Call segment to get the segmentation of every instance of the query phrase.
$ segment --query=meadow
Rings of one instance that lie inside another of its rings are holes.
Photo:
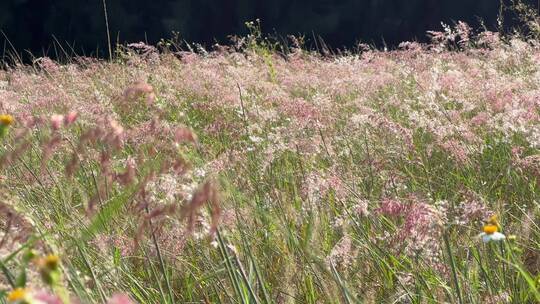
[[[141,43],[118,47],[113,61],[75,56],[60,64],[46,57],[36,58],[33,65],[12,64],[0,71],[0,303],[474,303],[539,303],[540,295],[540,46],[537,42],[487,31],[475,32],[462,22],[441,32],[431,32],[433,43],[404,42],[395,50],[378,50],[365,45],[339,53],[307,51],[295,37],[286,49],[255,32],[235,41],[236,45],[181,51],[166,42],[163,50]]]

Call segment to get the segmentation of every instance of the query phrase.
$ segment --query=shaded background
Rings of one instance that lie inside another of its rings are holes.
[[[330,48],[352,47],[359,41],[392,47],[405,40],[426,41],[426,30],[441,30],[440,21],[451,23],[458,20],[464,20],[477,28],[480,17],[490,29],[495,29],[500,0],[152,0],[109,0],[107,4],[112,41],[131,42],[146,41],[154,44],[161,38],[170,38],[173,31],[178,32],[180,38],[190,42],[197,42],[207,46],[217,42],[226,43],[229,34],[245,35],[247,31],[244,22],[260,18],[263,32],[284,36],[288,34],[300,34],[313,43],[315,36],[321,36]],[[52,46],[55,38],[71,52],[69,45],[80,55],[105,56],[107,42],[102,0],[0,0],[0,28],[18,51],[28,50],[37,56],[45,54],[54,58],[55,52]],[[0,48],[10,48],[4,37],[0,36]]]

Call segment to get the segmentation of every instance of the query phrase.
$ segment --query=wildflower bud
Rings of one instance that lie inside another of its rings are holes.
[[[43,282],[47,285],[52,286],[56,286],[60,280],[60,272],[58,271],[49,271],[45,269],[42,269],[40,272],[41,277]]]
[[[61,274],[60,269],[60,260],[58,256],[52,254],[38,260],[39,269],[41,277],[44,283],[50,286],[55,286],[59,282]]]

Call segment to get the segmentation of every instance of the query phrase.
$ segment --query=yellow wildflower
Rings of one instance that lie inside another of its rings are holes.
[[[55,270],[57,269],[59,265],[60,259],[57,255],[50,254],[45,257],[43,261],[43,266],[51,270]]]
[[[483,228],[484,233],[489,234],[487,235],[494,234],[498,229],[496,225],[495,225],[487,224],[489,225],[485,225]]]
[[[23,288],[17,288],[7,294],[7,299],[8,303],[23,303],[25,302],[28,295],[26,290]]]
[[[42,279],[45,284],[52,286],[56,285],[59,281],[61,276],[60,265],[60,259],[57,255],[51,254],[44,257],[36,259],[36,262],[39,267],[39,271]]]
[[[0,125],[4,126],[8,126],[12,124],[13,124],[14,120],[13,116],[12,116],[8,114],[1,114],[0,117]]]

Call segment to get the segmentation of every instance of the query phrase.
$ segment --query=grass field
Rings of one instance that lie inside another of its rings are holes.
[[[482,303],[540,303],[540,45],[515,38],[504,41],[494,32],[473,33],[461,22],[447,33],[433,33],[433,44],[404,43],[399,50],[381,51],[362,46],[359,50],[326,56],[293,47],[284,53],[256,34],[239,41],[239,49],[224,48],[211,52],[160,52],[142,43],[119,49],[113,62],[75,56],[61,65],[47,58],[36,59],[34,66],[12,66],[0,72],[0,190],[0,302],[16,303]]]

